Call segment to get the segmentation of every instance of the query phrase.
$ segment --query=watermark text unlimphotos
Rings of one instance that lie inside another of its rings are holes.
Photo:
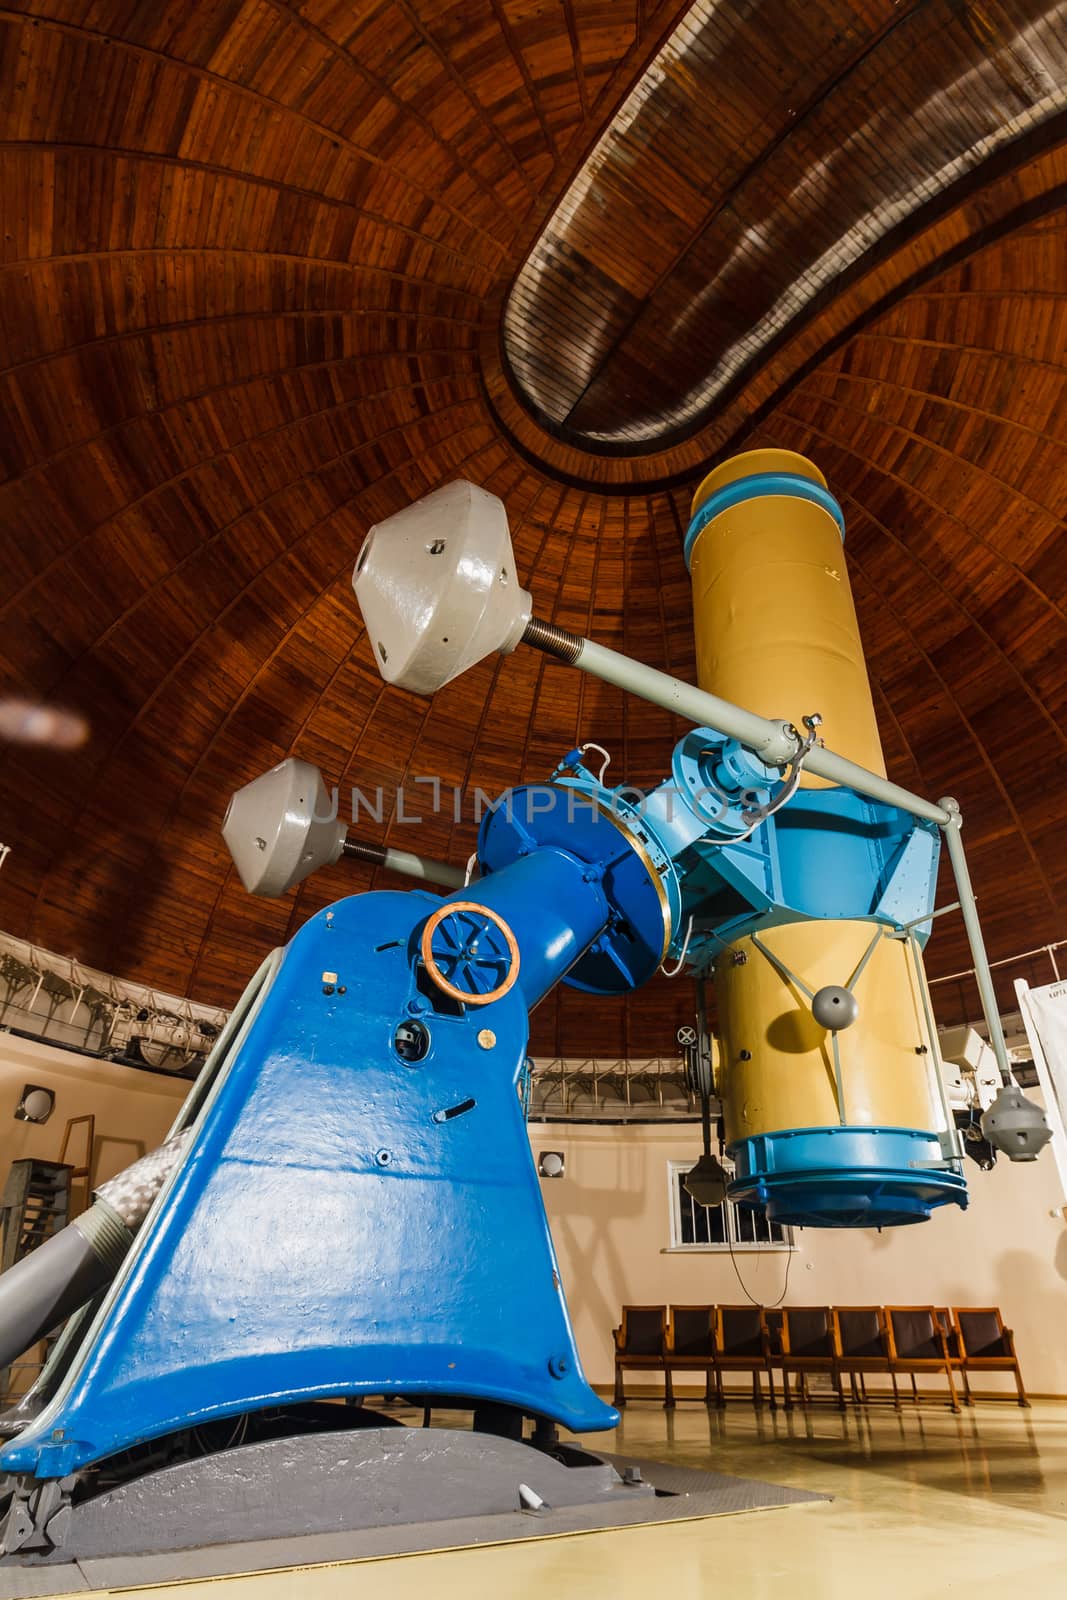
[[[493,795],[480,787],[469,789],[449,783],[434,775],[413,776],[397,788],[378,785],[371,789],[354,786],[347,793],[346,819],[356,829],[363,823],[419,825],[442,815],[458,826],[470,820],[479,826],[487,813],[503,812],[508,822],[532,823],[563,808],[568,824],[580,818],[594,821],[607,814],[622,818],[648,815],[666,823],[697,808],[703,821],[713,824],[739,812],[748,824],[759,820],[773,809],[767,790],[744,789],[730,796],[711,786],[682,790],[668,783],[648,791],[627,785],[614,790],[598,788],[595,801],[587,791],[569,784],[528,784]],[[338,822],[342,813],[341,791],[337,785],[329,789],[329,809],[314,812],[314,822]]]

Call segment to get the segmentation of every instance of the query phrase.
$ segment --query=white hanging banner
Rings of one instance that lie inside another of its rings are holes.
[[[1060,1206],[1067,1206],[1067,1041],[1067,980],[1031,989],[1024,980],[1016,980],[1015,989],[1040,1086],[1044,1097],[1046,1113],[1053,1135],[1050,1146],[1057,1169],[1064,1198]]]

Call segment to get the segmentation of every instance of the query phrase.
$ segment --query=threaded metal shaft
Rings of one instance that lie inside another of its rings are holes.
[[[522,641],[568,664],[576,663],[581,654],[585,642],[582,637],[554,624],[531,617],[522,637]]]
[[[365,861],[378,866],[384,865],[387,854],[386,847],[371,843],[361,841],[350,836],[345,839],[343,846],[343,856],[350,858]]]

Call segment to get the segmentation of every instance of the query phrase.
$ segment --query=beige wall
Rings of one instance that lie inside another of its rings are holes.
[[[27,1156],[57,1161],[67,1119],[86,1114],[95,1114],[94,1179],[101,1183],[162,1142],[190,1086],[187,1082],[133,1069],[0,1032],[0,1186],[5,1181],[10,1162]],[[55,1106],[49,1121],[41,1125],[15,1120],[14,1113],[26,1083],[48,1088],[56,1094]],[[67,1158],[80,1165],[84,1148],[83,1131],[75,1128]]]
[[[1012,1165],[1002,1158],[990,1174],[968,1163],[971,1204],[966,1213],[950,1206],[924,1224],[884,1232],[807,1230],[797,1234],[799,1249],[792,1254],[787,1299],[792,1304],[998,1304],[1015,1333],[1025,1381],[1035,1393],[1067,1393],[1067,1225],[1050,1212],[1060,1199],[1054,1165],[1046,1153],[1035,1165]],[[551,1149],[566,1153],[566,1176],[541,1183],[586,1376],[595,1384],[611,1382],[612,1334],[622,1303],[745,1303],[728,1253],[665,1252],[669,1241],[667,1162],[699,1155],[699,1130],[687,1126],[615,1128],[531,1124],[533,1152]],[[788,1255],[737,1252],[738,1267],[753,1296],[773,1304],[781,1294]],[[1003,1387],[1000,1375],[981,1377],[982,1390]]]

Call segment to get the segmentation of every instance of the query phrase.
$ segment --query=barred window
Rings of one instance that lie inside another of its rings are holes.
[[[769,1220],[762,1209],[728,1202],[708,1208],[695,1201],[684,1188],[684,1179],[696,1161],[692,1160],[672,1160],[668,1162],[668,1178],[670,1190],[671,1249],[716,1250],[787,1250],[795,1247],[791,1229]],[[729,1163],[723,1162],[728,1175],[733,1175]]]

